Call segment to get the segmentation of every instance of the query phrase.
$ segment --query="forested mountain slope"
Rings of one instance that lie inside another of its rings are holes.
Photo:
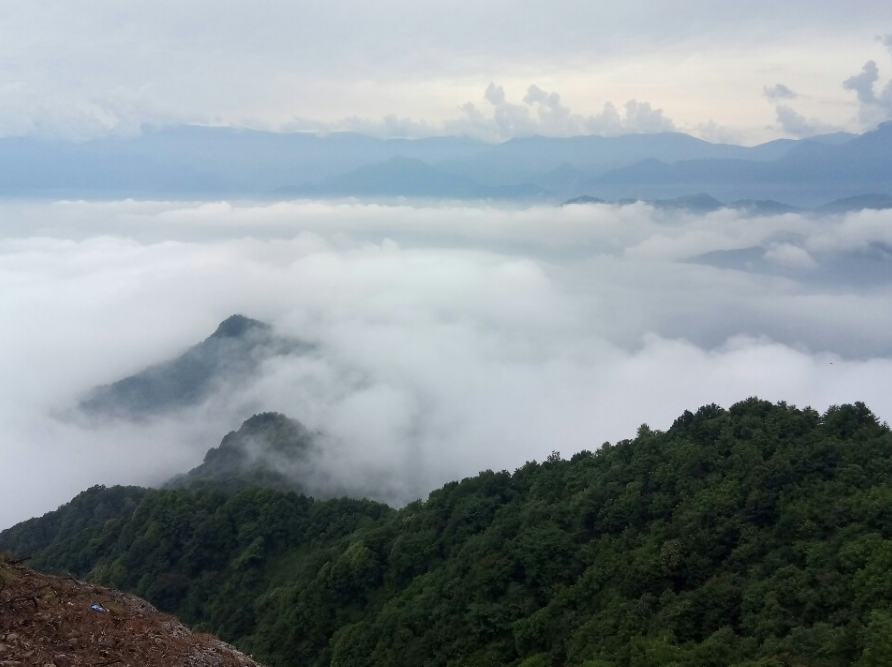
[[[224,436],[219,446],[211,449],[207,452],[202,463],[184,475],[176,476],[165,485],[169,488],[187,488],[210,484],[216,484],[234,490],[257,486],[284,491],[295,491],[307,493],[316,487],[313,480],[315,473],[312,463],[312,456],[318,453],[319,445],[313,435],[299,422],[277,413],[260,413],[246,420],[239,429]]]
[[[862,404],[837,406],[824,413],[751,399],[725,410],[713,405],[682,415],[666,433],[640,427],[637,437],[562,460],[557,454],[509,473],[488,471],[445,487],[398,511],[376,503],[348,499],[317,501],[292,493],[253,488],[233,494],[210,488],[137,492],[124,488],[92,489],[55,512],[0,533],[0,547],[34,556],[35,566],[65,570],[132,591],[273,665],[491,665],[619,667],[738,667],[890,665],[892,657],[892,433]]]

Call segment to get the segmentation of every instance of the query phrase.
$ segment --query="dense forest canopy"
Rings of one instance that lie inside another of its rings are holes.
[[[208,485],[190,489],[91,488],[58,510],[0,533],[0,547],[32,558],[36,567],[60,570],[135,592],[199,628],[211,630],[269,664],[359,666],[484,665],[619,667],[826,667],[890,665],[892,656],[892,432],[862,404],[836,406],[823,413],[750,398],[726,410],[712,404],[682,415],[665,433],[641,426],[636,437],[562,459],[558,453],[510,473],[487,471],[436,490],[429,497],[398,510],[363,499],[316,500],[296,493],[260,488],[235,490]]]

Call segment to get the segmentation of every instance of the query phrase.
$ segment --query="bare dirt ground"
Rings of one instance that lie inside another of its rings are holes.
[[[0,667],[263,667],[250,658],[211,635],[192,633],[173,617],[159,612],[145,601],[134,596],[69,578],[48,576],[35,572],[0,553]]]

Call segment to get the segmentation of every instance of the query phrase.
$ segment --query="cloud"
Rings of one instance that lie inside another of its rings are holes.
[[[635,100],[629,100],[624,106],[626,111],[624,129],[632,133],[650,133],[671,131],[675,129],[674,121],[663,116],[663,109],[654,109],[649,102],[639,102]]]
[[[675,130],[674,122],[665,116],[662,109],[654,109],[649,102],[627,101],[623,108],[624,113],[620,113],[612,102],[605,102],[602,112],[587,117],[573,112],[563,104],[559,93],[546,91],[536,85],[531,85],[523,99],[523,105],[509,102],[503,88],[491,83],[484,96],[493,108],[493,117],[489,133],[490,138],[506,139],[515,136],[538,134],[549,136],[576,136],[586,134],[609,136],[627,133],[651,133]],[[471,129],[479,130],[484,116],[470,103],[463,107],[468,130],[461,132],[464,123],[460,120],[450,122],[446,125],[453,131],[469,134]]]
[[[809,136],[815,134],[814,128],[805,117],[800,114],[788,105],[777,105],[776,112],[777,119],[783,131],[796,137]]]
[[[665,429],[681,411],[714,401],[726,405],[751,395],[823,408],[835,403],[864,399],[884,420],[892,415],[889,393],[892,280],[870,285],[840,280],[830,270],[865,249],[890,243],[890,211],[870,211],[833,221],[796,214],[751,218],[730,209],[704,215],[656,210],[646,205],[513,208],[306,202],[113,202],[0,203],[0,377],[16,379],[0,383],[0,484],[17,503],[0,506],[0,526],[49,510],[92,483],[155,483],[197,464],[205,451],[254,411],[279,410],[328,435],[319,475],[337,477],[388,501],[405,502],[446,481],[489,468],[510,469],[557,449],[565,455],[633,434],[641,422]],[[212,332],[218,322],[236,311],[268,321],[279,331],[317,344],[313,353],[267,363],[257,381],[222,392],[200,407],[143,424],[116,422],[86,424],[66,418],[65,411],[83,392],[175,355]],[[787,272],[717,268],[687,261],[704,253],[745,250],[762,247],[768,265]]]
[[[782,267],[800,270],[811,270],[815,269],[819,266],[806,250],[798,246],[787,243],[782,243],[778,244],[773,244],[765,253],[765,259]]]
[[[843,86],[846,90],[850,90],[855,92],[859,101],[863,104],[871,104],[876,102],[876,95],[874,91],[874,86],[879,78],[878,68],[876,62],[871,60],[865,63],[860,73],[849,78],[843,82]]]
[[[740,145],[747,143],[747,138],[746,133],[722,125],[711,119],[705,123],[701,123],[694,127],[690,128],[683,128],[683,130],[706,141],[717,143],[730,143]]]
[[[208,118],[201,116],[183,116],[156,103],[148,91],[132,91],[120,89],[88,99],[76,101],[62,93],[46,94],[18,82],[4,84],[0,83],[0,134],[11,136],[41,135],[82,141],[111,134],[126,135],[137,135],[145,124],[165,125],[189,122],[195,123],[206,122]]]
[[[816,118],[808,119],[790,106],[785,104],[781,104],[776,107],[776,115],[778,123],[785,134],[798,138],[805,138],[834,131],[838,131],[838,128],[825,124]]]
[[[124,11],[109,0],[91,0],[86,7],[36,0],[6,6],[0,30],[0,88],[19,89],[0,102],[0,134],[64,134],[78,139],[170,120],[280,129],[296,119],[311,118],[329,125],[361,115],[360,123],[391,117],[439,126],[491,78],[502,81],[508,91],[519,90],[522,82],[536,82],[545,89],[564,91],[560,104],[583,117],[597,116],[608,99],[621,111],[625,100],[638,99],[663,107],[678,125],[695,127],[710,118],[741,131],[765,124],[757,102],[739,93],[760,88],[768,65],[778,78],[793,84],[811,68],[816,47],[830,65],[828,82],[812,91],[832,111],[844,95],[837,85],[839,64],[860,51],[879,26],[890,24],[892,12],[881,3],[859,0],[845,4],[790,2],[781,7],[761,0],[738,7],[728,3],[691,2],[682,7],[655,0],[641,0],[613,8],[607,21],[601,7],[576,0],[566,0],[557,8],[543,0],[529,0],[522,8],[462,0],[431,7],[386,0],[373,4],[344,0],[336,5],[267,0],[261,13],[248,0],[230,0],[223,14],[208,0],[131,5]],[[739,53],[746,53],[754,67],[738,68]]]
[[[382,137],[421,137],[444,134],[471,137],[493,142],[504,141],[513,137],[538,135],[554,137],[578,136],[592,134],[606,136],[674,131],[677,125],[661,109],[655,108],[648,102],[629,100],[620,109],[609,100],[598,113],[587,116],[573,112],[563,101],[559,93],[545,90],[534,84],[529,86],[520,104],[510,101],[504,87],[490,81],[483,94],[484,108],[470,101],[459,106],[460,115],[437,124],[390,116],[378,121],[353,116],[331,123],[298,118],[286,125],[286,129],[308,131],[356,131]]]
[[[546,125],[556,127],[566,127],[572,116],[570,109],[562,104],[560,95],[555,92],[547,92],[535,85],[531,85],[528,90],[527,94],[523,100],[525,104],[537,107],[537,114],[541,122]]]
[[[850,214],[834,224],[821,225],[805,238],[804,246],[813,253],[860,253],[871,249],[878,250],[886,249],[887,255],[892,245],[892,228],[889,224],[890,216],[888,210],[865,210]]]
[[[845,80],[842,85],[844,89],[855,92],[859,106],[859,119],[863,126],[870,128],[879,123],[892,118],[892,81],[889,81],[879,94],[875,90],[880,77],[879,69],[875,61],[871,60],[865,63],[860,73],[852,76]]]
[[[778,83],[771,87],[765,86],[763,89],[763,93],[767,99],[772,101],[784,99],[795,99],[799,96],[792,90],[784,84]]]

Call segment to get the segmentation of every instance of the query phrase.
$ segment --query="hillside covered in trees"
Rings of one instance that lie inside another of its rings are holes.
[[[892,665],[892,434],[862,403],[834,407],[824,413],[751,399],[726,409],[711,405],[684,414],[664,433],[641,426],[636,437],[564,459],[556,453],[541,463],[530,462],[512,473],[488,471],[446,486],[399,510],[369,501],[343,498],[323,500],[266,488],[226,489],[204,484],[192,489],[91,488],[56,511],[0,533],[0,548],[31,557],[36,568],[65,571],[138,594],[200,630],[209,630],[270,665],[416,666],[741,667]]]

